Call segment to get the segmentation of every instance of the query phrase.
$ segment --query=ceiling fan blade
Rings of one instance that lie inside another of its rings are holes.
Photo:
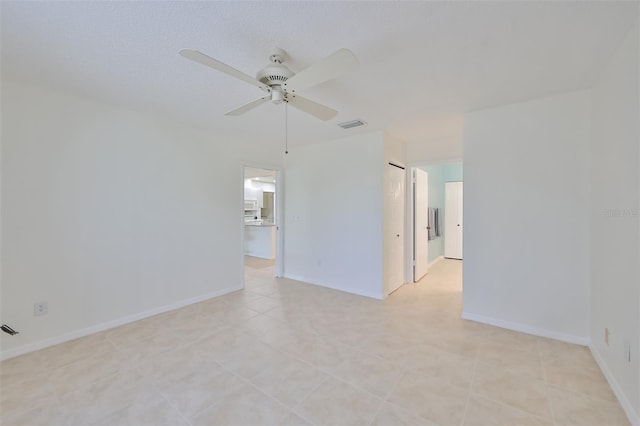
[[[309,88],[331,79],[335,78],[352,70],[359,64],[354,54],[348,49],[342,48],[327,57],[319,62],[307,68],[290,78],[284,85],[285,89],[290,93]]]
[[[240,107],[226,113],[225,115],[230,116],[236,116],[241,115],[255,108],[260,105],[269,101],[270,97],[267,96],[248,103]]]
[[[292,106],[321,120],[325,121],[329,120],[337,115],[337,111],[333,109],[315,102],[299,96],[300,95],[288,95],[288,103]]]
[[[251,84],[269,93],[270,87],[264,84],[252,77],[238,70],[204,54],[196,50],[187,49],[183,49],[178,52],[184,57],[191,60],[210,67]]]

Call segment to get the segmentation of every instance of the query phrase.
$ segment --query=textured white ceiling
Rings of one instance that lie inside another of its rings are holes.
[[[638,2],[238,2],[89,2],[1,2],[1,56],[3,77],[51,85],[135,109],[170,115],[234,138],[245,138],[263,143],[283,140],[284,107],[267,104],[240,117],[225,117],[224,112],[262,96],[261,90],[180,57],[177,50],[186,47],[200,50],[251,75],[267,64],[271,47],[283,47],[293,59],[287,64],[297,72],[344,46],[358,56],[361,66],[349,75],[305,91],[303,95],[341,111],[337,117],[324,123],[290,108],[289,115],[291,145],[311,143],[375,129],[386,130],[407,141],[422,141],[461,131],[461,115],[466,111],[591,86],[612,52],[638,16]],[[335,123],[360,117],[370,125],[349,131],[338,128]]]

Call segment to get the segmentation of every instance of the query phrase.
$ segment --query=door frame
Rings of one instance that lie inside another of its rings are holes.
[[[284,172],[282,167],[261,163],[242,161],[240,166],[241,196],[239,212],[240,229],[241,231],[240,258],[241,284],[244,289],[245,280],[244,240],[245,238],[244,212],[244,172],[246,167],[274,171],[276,175],[275,190],[276,210],[274,219],[276,228],[276,277],[283,277],[284,273],[284,234],[283,221],[284,215],[283,211],[284,207],[284,189],[283,176]]]
[[[407,173],[406,190],[406,198],[407,202],[406,215],[406,230],[405,232],[408,237],[406,240],[406,253],[411,254],[406,257],[406,266],[405,273],[406,277],[413,277],[413,247],[414,243],[413,226],[414,228],[413,211],[414,205],[413,196],[412,173]],[[463,158],[452,158],[443,160],[427,161],[409,162],[406,167],[411,171],[415,168],[430,166],[454,164],[460,163],[464,165]]]
[[[412,167],[410,170],[411,175],[412,195],[412,209],[411,214],[413,225],[411,229],[413,242],[411,246],[412,267],[411,274],[411,282],[416,283],[416,268],[417,264],[416,247],[417,247],[416,238],[417,231],[415,225],[415,220],[417,212],[415,202],[417,198],[417,170],[419,170],[427,176],[427,186],[426,190],[427,196],[427,208],[428,206],[428,201],[429,187],[428,189],[429,173],[417,167]],[[428,272],[429,267],[428,258],[428,245],[427,243],[427,264],[425,273],[418,280],[424,277]],[[428,215],[427,217],[427,223],[428,221]]]

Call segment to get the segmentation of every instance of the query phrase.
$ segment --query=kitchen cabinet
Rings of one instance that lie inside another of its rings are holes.
[[[244,205],[244,219],[245,221],[257,219],[261,218],[260,214],[260,210],[256,200],[246,200],[245,198]]]
[[[244,246],[244,251],[246,255],[267,259],[274,259],[276,254],[275,247],[275,225],[257,222],[255,223],[249,223],[245,224]]]
[[[256,201],[257,207],[258,208],[262,208],[263,206],[263,191],[262,189],[250,188],[245,187],[244,193],[244,197],[246,201],[252,200]]]

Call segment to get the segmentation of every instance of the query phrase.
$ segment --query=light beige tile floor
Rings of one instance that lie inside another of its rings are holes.
[[[0,363],[0,422],[4,425],[206,425],[224,424],[323,425],[337,424],[354,425],[619,425],[629,423],[587,348],[461,320],[461,261],[445,260],[437,263],[420,283],[404,286],[383,302],[284,279],[275,279],[273,262],[247,258],[245,290]]]

